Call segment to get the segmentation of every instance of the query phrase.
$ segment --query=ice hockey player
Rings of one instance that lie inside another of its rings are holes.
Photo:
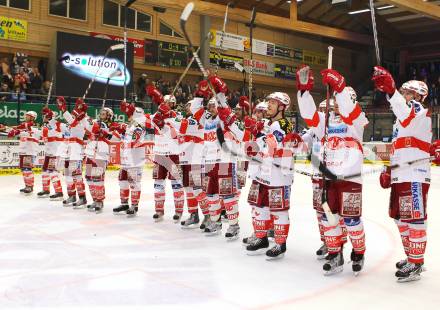
[[[34,183],[34,174],[32,170],[35,159],[39,151],[39,142],[41,131],[36,126],[37,113],[33,111],[27,111],[25,114],[25,121],[18,125],[11,128],[8,132],[8,137],[11,138],[19,135],[20,140],[19,145],[19,166],[23,176],[25,187],[19,191],[29,196],[33,191]],[[6,128],[3,128],[4,131]]]
[[[179,157],[178,136],[174,129],[163,122],[168,119],[173,119],[177,117],[177,113],[173,110],[176,104],[176,98],[172,95],[163,96],[152,84],[147,87],[147,93],[155,104],[159,105],[158,111],[152,117],[153,122],[156,126],[153,151],[154,153],[154,166],[153,170],[154,188],[155,212],[153,219],[158,222],[163,220],[164,212],[166,179],[170,179],[172,188],[174,200],[175,212],[173,219],[175,223],[179,222],[183,212],[184,202],[184,192],[182,182],[182,175],[179,163]]]
[[[85,176],[93,202],[87,206],[88,211],[91,212],[101,213],[104,207],[105,191],[105,174],[109,160],[110,154],[110,146],[112,138],[112,133],[110,129],[113,122],[114,113],[109,107],[102,107],[99,113],[99,118],[95,120],[88,116],[82,119],[81,122],[85,129],[88,136],[85,148],[85,159],[86,171]]]
[[[46,107],[42,108],[43,124],[41,135],[44,145],[43,149],[45,156],[42,171],[42,191],[36,195],[40,198],[44,198],[48,197],[52,200],[63,200],[63,192],[59,173],[63,166],[64,162],[61,157],[63,151],[64,141],[63,133],[67,131],[67,125],[55,119],[53,111]],[[54,195],[50,195],[50,186],[51,182],[55,191]]]
[[[322,201],[323,181],[322,176],[318,169],[319,163],[312,165],[313,171],[313,176],[311,177],[313,192],[312,205],[316,212],[319,231],[322,244],[320,248],[316,252],[317,259],[320,260],[325,259],[328,253],[326,243],[325,245],[324,227],[322,221],[324,215],[324,211],[322,205]],[[308,148],[308,150],[311,155],[312,160],[317,160],[319,161],[321,149],[321,140],[317,136],[312,129],[307,129],[301,136]],[[347,241],[347,235],[348,233],[344,222],[344,218],[340,216],[340,224],[342,231],[342,242],[344,245]],[[326,99],[319,104],[319,112],[325,113],[326,107]],[[332,97],[329,101],[329,111],[334,114],[334,100]]]
[[[211,221],[205,228],[204,232],[208,236],[220,234],[222,228],[221,217],[221,205],[223,204],[226,210],[229,226],[225,234],[226,240],[237,240],[240,228],[238,222],[238,207],[236,165],[236,159],[228,153],[222,151],[217,139],[217,128],[222,132],[224,131],[219,127],[222,123],[219,114],[224,107],[228,107],[227,118],[232,113],[231,109],[227,106],[226,94],[228,90],[226,84],[217,76],[213,76],[208,77],[210,82],[218,96],[213,97],[207,80],[199,82],[198,89],[195,95],[195,100],[192,109],[194,115],[201,115],[200,121],[204,128],[204,175],[206,191],[209,203],[210,217]],[[204,100],[209,100],[205,110],[203,104]]]
[[[251,108],[248,97],[246,96],[242,96],[239,98],[239,102],[237,106],[234,110],[234,113],[236,117],[236,122],[239,126],[244,128],[244,121],[246,116],[248,112]],[[238,198],[241,194],[241,189],[245,188],[246,185],[247,173],[249,162],[244,158],[239,158],[237,162],[237,168],[238,190]]]
[[[68,159],[65,165],[65,182],[66,180],[68,198],[63,201],[63,206],[67,207],[72,206],[75,208],[81,208],[87,204],[85,189],[85,185],[83,180],[82,171],[84,152],[84,142],[85,128],[81,121],[85,118],[87,110],[87,106],[81,98],[77,98],[72,114],[68,111],[65,99],[62,97],[57,97],[57,103],[59,110],[63,113],[63,117],[69,125],[70,131],[69,129],[70,135],[67,139],[68,143],[68,150],[67,148]],[[78,193],[78,201],[76,198],[76,193]]]
[[[288,212],[290,205],[291,184],[293,183],[293,149],[291,143],[299,143],[300,137],[293,133],[293,125],[285,116],[285,112],[290,104],[290,98],[286,93],[276,92],[267,96],[268,108],[266,116],[269,120],[267,126],[258,126],[254,119],[247,119],[246,128],[255,128],[253,133],[256,145],[250,152],[247,147],[248,155],[257,162],[255,171],[249,171],[253,181],[248,196],[248,200],[251,205],[255,205],[255,219],[254,223],[255,237],[246,248],[248,255],[258,255],[266,252],[266,260],[283,258],[286,251],[286,243],[290,226],[290,221]],[[275,238],[275,246],[269,249],[268,231],[272,218],[274,222]],[[250,124],[251,120],[256,123]]]
[[[128,116],[128,124],[122,123],[117,123],[113,122],[110,126],[110,130],[121,139],[121,167],[119,173],[120,197],[121,205],[113,209],[114,214],[125,212],[129,218],[137,215],[141,192],[141,184],[143,169],[146,159],[145,126],[147,119],[142,108],[136,107],[133,104],[122,101],[120,105],[120,110]],[[131,205],[129,205],[129,199],[131,195]]]
[[[423,268],[427,237],[427,198],[430,185],[430,160],[421,161],[403,169],[388,169],[381,174],[380,181],[383,188],[391,188],[389,215],[396,223],[400,233],[406,258],[396,264],[398,270],[395,274],[399,282],[419,280]],[[404,83],[398,92],[393,78],[389,72],[380,66],[375,66],[372,79],[377,90],[385,93],[396,119],[393,129],[392,149],[390,159],[390,165],[404,165],[405,162],[429,158],[430,154],[436,156],[439,141],[435,141],[431,146],[432,133],[430,112],[422,104],[428,94],[428,87],[424,82],[413,80]],[[433,161],[438,162],[437,156]]]
[[[328,124],[328,129],[326,129],[326,113],[318,112],[310,92],[313,87],[313,73],[307,65],[301,65],[297,72],[298,103],[301,115],[314,134],[324,143],[322,150],[327,168],[335,175],[346,175],[354,173],[361,173],[363,162],[363,152],[362,143],[364,127],[369,123],[356,100],[356,95],[352,87],[346,87],[345,79],[340,73],[332,69],[326,69],[321,72],[323,84],[330,86],[334,96],[334,112],[330,113]],[[343,243],[343,232],[340,223],[340,216],[344,219],[353,248],[351,255],[352,269],[355,275],[361,271],[364,263],[365,243],[365,237],[363,225],[361,218],[362,212],[362,178],[358,177],[348,181],[343,180],[326,181],[326,187],[328,199],[328,204],[334,217],[332,222],[325,215],[321,218],[324,229],[325,242],[328,250],[327,262],[323,265],[324,275],[330,275],[342,271],[344,262],[342,249]]]
[[[179,162],[182,173],[182,181],[186,196],[189,218],[181,222],[182,228],[193,228],[197,227],[200,221],[198,211],[199,204],[204,218],[201,225],[204,229],[209,218],[209,204],[207,200],[206,195],[202,188],[202,171],[203,149],[203,142],[204,136],[203,127],[200,123],[200,115],[194,116],[191,111],[191,106],[194,100],[199,100],[193,99],[188,102],[186,106],[186,118],[179,117],[172,119],[168,119],[164,122],[177,132],[179,144]]]

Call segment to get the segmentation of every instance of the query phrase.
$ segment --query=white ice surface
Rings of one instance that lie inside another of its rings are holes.
[[[379,188],[377,175],[366,178],[364,184],[364,218],[367,242],[366,265],[362,274],[355,279],[348,263],[351,246],[347,246],[345,251],[346,265],[343,273],[330,277],[322,276],[322,262],[316,260],[314,253],[320,245],[315,215],[311,205],[311,184],[309,178],[297,175],[293,187],[291,215],[292,224],[288,241],[288,252],[283,260],[266,262],[264,256],[250,257],[246,255],[240,241],[226,242],[223,236],[207,238],[197,230],[184,230],[172,222],[173,206],[171,199],[167,199],[165,222],[153,223],[153,203],[151,171],[145,171],[139,216],[132,219],[113,215],[110,209],[119,203],[119,191],[116,172],[108,172],[105,213],[98,215],[62,207],[60,202],[21,196],[17,190],[23,186],[21,176],[0,176],[0,208],[0,309],[32,308],[37,309],[273,309],[379,309],[383,308],[404,309],[437,309],[440,302],[440,212],[437,207],[440,196],[440,168],[434,168],[429,198],[429,221],[426,260],[427,271],[423,273],[421,282],[396,284],[394,263],[404,257],[397,229],[387,214],[389,191]],[[246,189],[240,203],[242,237],[251,233],[250,209],[246,203]],[[36,176],[36,190],[40,191],[40,176]]]

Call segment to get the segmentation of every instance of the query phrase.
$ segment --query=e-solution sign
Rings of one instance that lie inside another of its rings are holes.
[[[133,57],[133,44],[127,43],[127,69],[124,68],[124,54],[123,50],[118,50],[112,51],[104,58],[105,53],[109,47],[119,43],[111,40],[60,32],[57,32],[57,44],[56,42],[57,59],[65,59],[57,65],[55,85],[57,95],[78,97],[82,96],[91,79],[95,77],[95,82],[88,94],[88,98],[103,98],[108,77],[110,76],[107,97],[109,99],[123,99],[123,93],[124,79],[129,91],[132,87]]]

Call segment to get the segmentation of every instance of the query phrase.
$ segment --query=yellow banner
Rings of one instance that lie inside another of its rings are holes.
[[[327,62],[327,55],[325,54],[317,53],[305,50],[303,50],[303,59],[304,63],[308,64],[312,64],[316,65],[325,66]]]
[[[4,16],[0,16],[0,39],[12,40],[17,41],[27,41],[27,29],[28,25],[27,21],[13,18],[9,18]]]

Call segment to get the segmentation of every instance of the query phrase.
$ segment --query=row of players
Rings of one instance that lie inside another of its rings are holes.
[[[316,211],[320,236],[323,244],[317,252],[318,258],[326,259],[323,269],[326,275],[342,272],[344,263],[342,248],[349,238],[352,245],[351,259],[353,272],[357,275],[363,269],[365,248],[365,235],[362,220],[362,194],[363,132],[368,121],[356,99],[356,92],[345,83],[344,77],[337,71],[329,69],[321,71],[323,83],[331,88],[333,96],[328,103],[324,102],[317,108],[311,94],[314,83],[313,73],[308,66],[302,65],[297,72],[298,103],[301,115],[310,128],[300,136],[293,132],[292,123],[283,115],[290,104],[289,95],[279,92],[271,93],[264,103],[258,105],[251,116],[242,117],[244,113],[233,113],[226,100],[227,86],[217,75],[200,82],[193,101],[188,102],[186,118],[174,113],[175,97],[163,95],[152,86],[147,86],[147,93],[158,106],[158,112],[151,116],[128,102],[122,102],[120,108],[128,117],[128,123],[113,122],[113,112],[108,108],[102,108],[99,119],[94,120],[87,116],[87,105],[79,98],[72,112],[67,111],[64,99],[59,96],[57,103],[67,124],[54,119],[53,112],[46,107],[43,111],[44,125],[41,131],[34,127],[36,112],[27,112],[25,122],[9,131],[9,136],[20,135],[20,163],[26,187],[21,192],[29,194],[33,189],[32,168],[40,137],[45,141],[45,159],[43,169],[43,190],[38,196],[48,196],[51,180],[57,193],[49,197],[56,199],[63,196],[58,172],[63,164],[68,197],[62,205],[80,208],[86,206],[85,189],[82,174],[82,166],[85,161],[85,177],[94,202],[86,207],[91,211],[101,212],[105,196],[104,179],[109,156],[109,147],[113,140],[120,140],[121,166],[119,177],[121,205],[114,209],[114,213],[125,212],[130,216],[137,214],[141,188],[142,168],[145,162],[145,129],[155,129],[153,177],[154,181],[155,221],[163,220],[165,196],[165,178],[171,179],[175,206],[174,220],[179,221],[183,213],[185,193],[190,217],[180,223],[184,228],[199,225],[198,206],[204,215],[200,228],[207,234],[219,234],[222,228],[221,216],[222,208],[226,211],[229,226],[225,235],[226,239],[237,239],[239,235],[239,196],[247,175],[252,181],[247,200],[252,207],[254,235],[243,239],[248,255],[265,253],[268,259],[284,257],[289,229],[290,196],[294,171],[292,159],[300,146],[307,145],[311,153],[322,160],[330,172],[338,176],[359,175],[349,180],[324,180],[316,167],[313,179],[313,206]],[[408,81],[397,92],[393,77],[383,67],[375,67],[373,80],[377,89],[386,93],[396,120],[394,125],[391,166],[395,167],[408,161],[416,160],[417,164],[405,169],[385,169],[380,176],[381,187],[391,188],[389,215],[395,220],[401,236],[406,258],[396,264],[398,281],[418,280],[423,269],[426,242],[427,198],[430,182],[430,159],[440,162],[439,140],[432,143],[431,121],[429,112],[422,104],[427,95],[427,86],[421,81]],[[323,190],[334,218],[330,221],[322,206]],[[239,100],[242,111],[249,110],[250,103],[244,97]],[[273,230],[275,245],[270,249],[268,236]],[[329,104],[331,109],[328,119],[322,108]]]

